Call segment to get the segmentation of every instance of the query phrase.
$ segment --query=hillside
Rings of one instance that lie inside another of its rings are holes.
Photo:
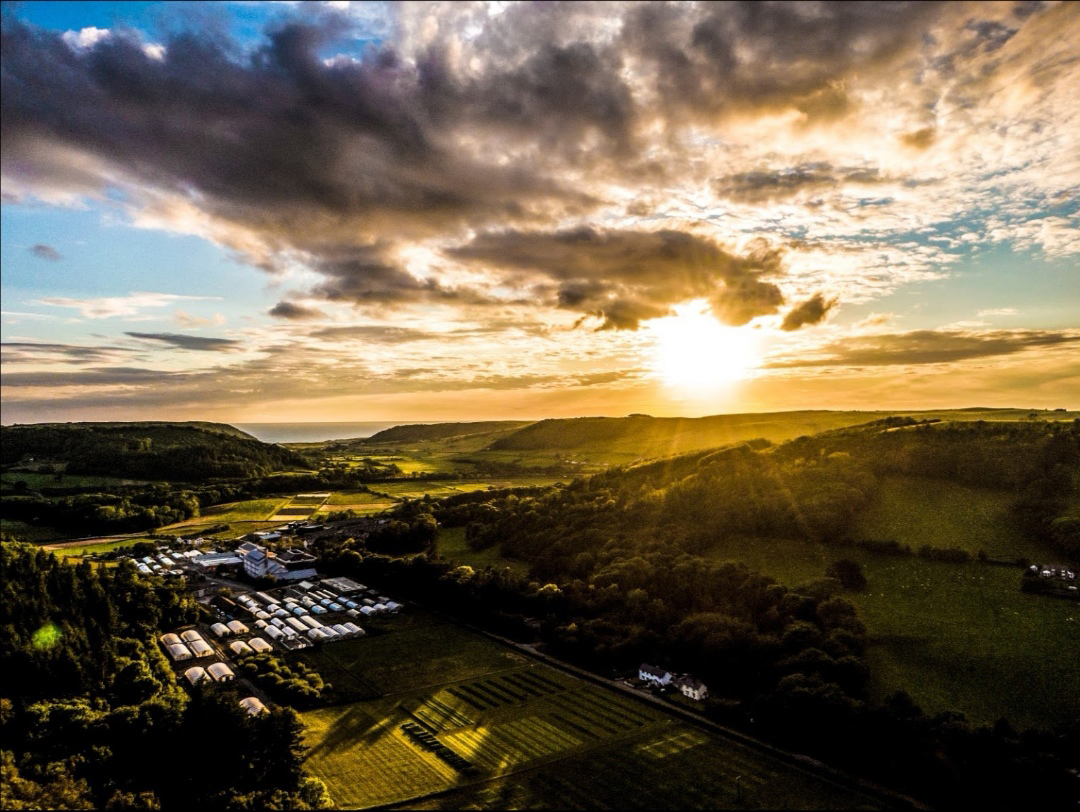
[[[761,438],[776,442],[865,423],[893,415],[912,416],[922,419],[1009,421],[1021,420],[1032,414],[1051,419],[1067,419],[1074,414],[1046,411],[1033,412],[1013,409],[966,409],[915,412],[814,411],[720,415],[698,418],[657,418],[646,416],[551,419],[536,422],[495,440],[488,448],[493,451],[548,451],[629,454],[639,457],[667,456]]]
[[[0,427],[0,461],[5,469],[77,475],[93,475],[150,480],[198,481],[209,478],[224,478],[263,475],[279,470],[306,466],[302,457],[280,446],[266,444],[228,425],[202,422],[173,423],[165,422],[133,422],[129,423],[80,423],[19,425]]]
[[[483,421],[473,422],[422,424],[407,424],[386,429],[359,441],[352,441],[359,445],[378,445],[396,443],[410,443],[430,441],[510,430],[531,425],[531,421]]]
[[[737,561],[807,595],[839,588],[842,582],[824,580],[840,562],[856,563],[866,581],[845,592],[866,623],[872,694],[882,699],[902,689],[931,711],[959,710],[984,723],[1005,715],[1016,723],[1050,726],[1080,710],[1077,697],[1065,698],[1047,686],[1079,677],[1075,658],[1059,641],[1074,635],[1075,603],[1021,592],[1022,559],[1062,563],[1080,557],[1075,510],[1080,469],[1080,423],[1031,421],[954,421],[930,423],[894,418],[774,445],[758,442],[621,467],[540,495],[492,496],[473,494],[445,499],[435,513],[443,527],[464,527],[464,546],[496,563],[494,552],[529,569],[528,577],[539,583],[582,583],[613,602],[620,594],[641,612],[655,606],[657,633],[670,622],[680,588],[695,593],[700,570]],[[962,678],[976,661],[981,679]],[[1032,688],[1019,693],[1008,686],[1024,684]]]

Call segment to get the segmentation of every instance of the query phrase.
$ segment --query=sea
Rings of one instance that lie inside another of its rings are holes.
[[[364,438],[407,421],[391,422],[310,422],[288,423],[233,423],[234,427],[254,436],[258,440],[269,443],[295,443]]]

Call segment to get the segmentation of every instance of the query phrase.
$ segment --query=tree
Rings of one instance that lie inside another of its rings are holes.
[[[852,591],[864,591],[867,585],[867,581],[861,565],[855,561],[844,558],[836,561],[829,565],[826,571],[827,576],[837,579],[844,589]]]

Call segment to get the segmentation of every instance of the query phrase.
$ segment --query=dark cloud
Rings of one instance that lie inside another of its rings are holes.
[[[6,372],[0,375],[0,384],[6,387],[43,387],[98,386],[147,385],[162,383],[178,374],[149,369],[117,367],[102,367],[92,369],[67,372],[59,371]]]
[[[129,349],[108,346],[96,347],[50,343],[22,342],[3,342],[0,346],[4,362],[10,364],[25,362],[60,361],[76,364],[87,364],[115,358],[119,355],[131,354]]]
[[[371,47],[361,60],[322,60],[319,50],[349,22],[347,16],[305,14],[305,22],[286,19],[268,32],[266,42],[245,53],[216,26],[168,34],[160,59],[148,55],[133,32],[116,31],[87,48],[71,48],[60,36],[4,16],[1,108],[4,170],[17,184],[84,192],[116,183],[136,192],[151,190],[167,218],[170,202],[196,206],[215,223],[217,237],[269,271],[297,253],[327,279],[314,293],[334,301],[393,303],[433,299],[468,300],[469,291],[447,291],[432,281],[418,281],[397,266],[384,244],[496,226],[549,223],[586,213],[599,202],[567,179],[566,168],[610,175],[665,172],[640,149],[645,128],[678,129],[691,117],[759,109],[794,108],[814,121],[843,115],[848,108],[846,77],[888,63],[912,44],[938,9],[933,3],[823,3],[717,3],[696,7],[651,3],[621,9],[602,4],[519,4],[484,22],[475,44],[478,61],[455,60],[444,37],[406,57],[388,43]],[[798,169],[771,185],[749,176],[729,178],[734,195],[775,194],[816,182],[811,169]],[[627,325],[664,306],[666,299],[617,293],[606,309]],[[758,288],[753,300],[775,309],[777,293]],[[585,289],[566,278],[566,303]],[[274,316],[296,319],[298,312],[282,306]],[[997,43],[1001,32],[971,29]]]
[[[146,340],[160,342],[179,349],[205,351],[225,351],[236,347],[241,343],[235,340],[221,338],[194,336],[182,334],[164,333],[154,333],[126,332],[125,334],[131,337]]]
[[[325,314],[316,308],[299,305],[288,301],[281,301],[267,312],[272,317],[295,321],[309,320],[325,318]]]
[[[873,185],[889,181],[877,168],[835,167],[826,162],[802,164],[785,170],[756,170],[720,177],[713,180],[713,188],[719,196],[744,203],[763,203],[790,198],[803,193],[813,194],[845,184]]]
[[[674,4],[648,3],[637,6],[628,14],[621,32],[624,44],[642,61],[642,69],[655,89],[655,102],[669,119],[688,114],[715,116],[742,110],[797,109],[810,121],[834,119],[850,109],[844,82],[855,73],[884,68],[917,44],[928,22],[942,11],[939,3],[822,2],[813,4],[737,2],[702,4],[699,16],[686,15],[684,7]]]
[[[1015,354],[1032,348],[1064,346],[1080,343],[1080,334],[1071,332],[1031,331],[997,331],[978,333],[955,331],[922,330],[899,334],[889,334],[852,338],[832,343],[825,347],[828,356],[771,363],[766,366],[773,368],[787,368],[829,366],[871,366],[933,364],[957,362],[971,359]]]
[[[541,273],[554,282],[557,307],[603,317],[603,329],[636,329],[641,321],[666,315],[674,304],[698,297],[709,298],[717,317],[731,325],[742,325],[757,316],[775,313],[784,300],[778,286],[762,278],[781,275],[780,253],[761,242],[745,256],[732,255],[708,239],[676,230],[639,231],[580,228],[554,232],[527,232],[511,230],[478,234],[471,242],[447,251],[456,258],[514,271]]]
[[[911,132],[902,134],[899,139],[903,145],[918,150],[924,150],[931,146],[936,139],[936,129],[932,127],[926,127]]]
[[[815,325],[821,322],[832,308],[837,304],[838,300],[834,298],[827,300],[820,291],[807,300],[793,307],[785,316],[780,328],[785,331],[794,331],[805,325]]]
[[[384,344],[398,344],[434,338],[445,338],[445,334],[431,332],[412,328],[394,327],[375,325],[349,325],[345,326],[329,327],[313,331],[309,335],[314,338],[334,340],[349,339],[358,339],[366,342]]]
[[[55,248],[47,244],[39,243],[32,246],[30,250],[33,255],[39,258],[51,261],[58,261],[62,259],[62,256]]]

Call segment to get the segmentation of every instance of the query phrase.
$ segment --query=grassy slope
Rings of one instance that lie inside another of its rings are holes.
[[[856,537],[871,539],[892,539],[916,549],[924,545],[941,548],[956,547],[975,555],[982,549],[992,558],[1013,559],[1021,556],[1036,558],[1046,551],[1026,539],[1010,512],[1016,498],[1015,494],[968,487],[950,482],[897,476],[885,478],[877,497],[860,518],[855,529]]]
[[[489,566],[500,567],[508,567],[515,571],[526,572],[529,566],[523,562],[502,557],[499,553],[499,546],[495,545],[485,550],[475,551],[469,548],[465,541],[465,527],[455,528],[441,528],[436,544],[436,552],[444,558],[456,561],[460,564],[470,566],[477,570],[482,570]]]
[[[1080,713],[1080,692],[1068,687],[1080,684],[1080,660],[1075,655],[1075,641],[1080,638],[1080,604],[1019,592],[1021,569],[977,563],[955,564],[930,561],[916,557],[889,557],[802,541],[744,538],[729,539],[709,553],[716,560],[741,560],[791,586],[822,577],[829,563],[841,557],[860,561],[869,581],[864,594],[848,593],[874,640],[867,653],[876,682],[872,689],[880,698],[904,689],[929,712],[959,710],[978,722],[992,722],[1004,715],[1015,725],[1051,726]],[[948,483],[890,476],[857,525],[857,538],[892,538],[914,546],[960,547],[974,553],[983,548],[992,556],[1006,558],[1047,554],[1015,532],[1007,511],[1012,496]]]
[[[529,425],[532,421],[484,421],[478,422],[425,424],[410,424],[393,427],[379,432],[359,442],[358,445],[372,445],[421,442],[486,434],[516,429]]]
[[[859,424],[893,415],[911,415],[916,417],[952,420],[1023,420],[1030,413],[1024,410],[967,409],[915,412],[812,411],[709,416],[701,418],[609,418],[605,417],[543,420],[495,440],[490,447],[493,451],[576,451],[582,453],[630,454],[636,457],[666,456],[758,438],[779,442],[797,437]],[[1072,419],[1076,413],[1042,411],[1037,414],[1048,419]]]

